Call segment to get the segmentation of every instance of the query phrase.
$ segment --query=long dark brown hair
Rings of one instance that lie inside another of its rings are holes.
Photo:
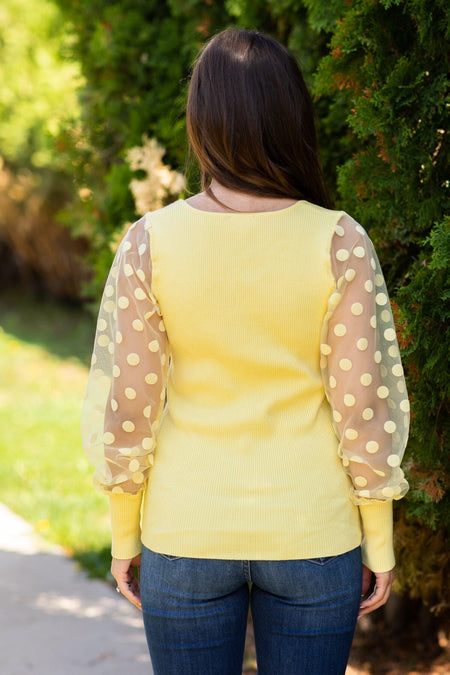
[[[187,128],[190,145],[199,162],[203,190],[208,189],[213,178],[226,187],[242,192],[258,195],[304,199],[324,207],[331,207],[319,160],[313,103],[296,60],[284,46],[274,39],[258,32],[232,28],[219,33],[208,42],[201,52],[193,70],[188,94],[187,113]]]

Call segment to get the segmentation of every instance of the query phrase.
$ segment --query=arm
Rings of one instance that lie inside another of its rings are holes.
[[[359,506],[364,537],[362,545],[363,563],[375,573],[387,573],[394,567],[392,539],[392,500],[401,498],[409,488],[399,465],[407,442],[409,422],[409,406],[391,309],[382,272],[372,245],[363,228],[345,214],[339,222],[332,242],[331,259],[336,288],[330,299],[322,334],[321,360],[325,389],[332,411],[334,428],[339,441],[339,453],[344,469],[351,478],[350,499]]]
[[[152,464],[155,447],[155,435],[164,406],[168,353],[167,338],[162,318],[151,288],[151,261],[149,236],[144,217],[132,226],[121,243],[106,283],[99,314],[92,364],[82,411],[82,431],[84,447],[95,467],[94,484],[110,498],[112,533],[112,555],[116,559],[131,560],[140,553],[140,512],[141,500]]]

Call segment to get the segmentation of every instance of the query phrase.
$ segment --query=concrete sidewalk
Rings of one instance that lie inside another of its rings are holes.
[[[32,527],[0,503],[0,674],[5,675],[78,675],[122,675],[129,672],[135,675],[153,675],[146,645],[141,614],[107,583],[88,579],[73,561],[56,548],[52,548],[36,535]]]

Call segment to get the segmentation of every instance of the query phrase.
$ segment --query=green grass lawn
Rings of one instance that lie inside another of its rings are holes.
[[[79,421],[82,398],[87,379],[89,358],[93,340],[94,324],[93,319],[76,308],[31,299],[18,293],[3,293],[0,302],[0,500],[31,523],[42,534],[50,540],[61,545],[93,573],[104,576],[109,568],[109,527],[107,499],[92,487],[92,469],[81,446]]]

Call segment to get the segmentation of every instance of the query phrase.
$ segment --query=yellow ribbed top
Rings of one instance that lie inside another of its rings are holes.
[[[96,483],[110,494],[114,541],[113,554],[123,558],[137,554],[140,540],[152,550],[179,556],[238,559],[296,559],[340,554],[361,544],[361,517],[365,531],[364,557],[375,572],[393,568],[391,499],[401,497],[407,489],[398,462],[407,436],[406,411],[394,422],[386,398],[407,396],[397,388],[401,376],[386,384],[385,378],[399,362],[391,335],[384,327],[384,345],[374,344],[380,331],[374,327],[373,311],[391,311],[376,300],[380,269],[366,234],[341,212],[330,211],[302,201],[277,212],[233,214],[198,211],[181,200],[136,222],[122,243],[105,289],[83,419],[86,449],[97,465]],[[346,277],[350,302],[347,319],[344,313]],[[339,305],[341,314],[333,325],[333,311]],[[365,278],[356,281],[348,269]],[[361,384],[369,373],[372,385]],[[353,297],[360,283],[360,298]],[[139,526],[142,496],[142,522]]]

